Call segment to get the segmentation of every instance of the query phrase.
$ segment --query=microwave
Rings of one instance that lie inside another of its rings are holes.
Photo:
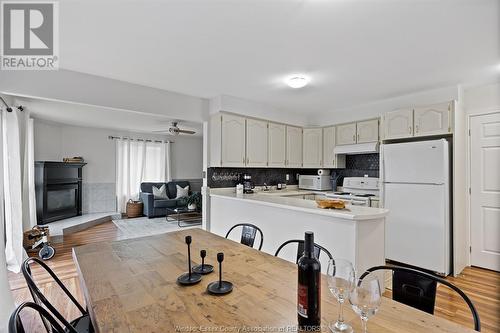
[[[316,190],[323,191],[328,190],[332,190],[332,184],[329,174],[328,176],[322,175],[323,176],[315,175],[299,175],[299,189]]]

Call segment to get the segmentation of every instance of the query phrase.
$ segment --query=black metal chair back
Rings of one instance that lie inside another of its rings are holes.
[[[49,328],[46,327],[48,333],[60,333],[73,332],[69,330],[65,331],[53,316],[46,310],[41,306],[35,303],[31,302],[25,302],[18,306],[11,315],[9,320],[8,327],[8,333],[24,333],[26,332],[22,323],[20,316],[21,311],[26,308],[30,308],[39,313],[44,323],[47,322]]]
[[[255,241],[257,233],[257,231],[260,235],[260,244],[258,248],[258,250],[262,250],[263,240],[263,234],[261,230],[256,226],[252,224],[246,223],[239,223],[241,224],[237,224],[230,228],[225,237],[227,239],[232,230],[238,227],[242,227],[242,230],[240,243],[242,244],[253,248]]]
[[[460,289],[446,280],[435,275],[412,268],[397,266],[376,266],[369,269],[360,276],[360,281],[369,274],[378,270],[390,270],[393,272],[392,281],[392,290],[393,300],[426,312],[434,315],[434,310],[436,295],[437,283],[442,284],[448,287],[458,293],[468,305],[472,314],[474,322],[474,329],[480,332],[480,318],[472,302],[466,294]]]
[[[69,291],[56,275],[47,265],[47,264],[38,258],[33,257],[25,260],[21,268],[24,277],[28,286],[30,292],[35,303],[39,305],[42,305],[48,309],[62,324],[69,332],[78,333],[78,331],[74,328],[76,323],[83,324],[82,317],[87,317],[89,332],[93,332],[93,328],[88,317],[88,312],[76,299]],[[35,263],[41,266],[51,277],[63,291],[77,308],[78,308],[82,315],[81,317],[71,323],[65,318],[62,315],[46,298],[40,290],[35,282],[31,273],[30,263]],[[49,322],[43,317],[41,317],[46,329],[49,331],[50,326],[48,326]]]
[[[280,245],[280,246],[275,253],[275,256],[278,256],[281,250],[287,245],[293,243],[297,243],[296,263],[298,263],[298,261],[302,256],[304,252],[304,240],[289,240]],[[332,261],[333,257],[329,251],[325,248],[320,245],[315,243],[314,246],[314,255],[316,259],[319,259],[321,252],[324,252],[329,258]]]

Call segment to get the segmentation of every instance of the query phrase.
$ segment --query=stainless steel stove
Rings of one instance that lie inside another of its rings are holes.
[[[327,197],[337,199],[343,200],[353,205],[357,205],[371,207],[378,207],[379,185],[379,178],[371,177],[346,177],[343,181],[342,192],[335,192],[327,194]]]

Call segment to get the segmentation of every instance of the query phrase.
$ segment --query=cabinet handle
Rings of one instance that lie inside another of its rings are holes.
[[[416,132],[417,134],[419,130],[419,126],[417,125],[415,126]]]
[[[409,134],[413,133],[412,132],[412,129],[410,125],[409,130]]]
[[[243,157],[242,163],[245,164],[245,157]]]
[[[360,134],[357,134],[357,141],[361,140],[360,139]]]
[[[353,141],[356,141],[356,135],[354,133],[353,137]]]

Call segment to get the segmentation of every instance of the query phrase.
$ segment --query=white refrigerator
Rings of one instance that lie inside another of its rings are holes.
[[[383,204],[385,208],[389,209],[385,227],[385,253],[387,259],[411,265],[446,275],[450,273],[451,242],[450,237],[450,179],[448,142],[444,139],[403,143],[386,144],[382,145],[382,162],[381,169],[383,186],[382,190]]]

